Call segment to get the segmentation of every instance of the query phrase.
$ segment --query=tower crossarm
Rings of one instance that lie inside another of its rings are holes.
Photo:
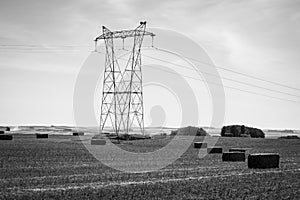
[[[109,32],[103,34],[95,38],[97,39],[93,40],[96,41],[103,39],[116,38],[122,38],[122,39],[130,37],[140,36],[144,35],[145,36],[147,35],[153,37],[155,36],[155,34],[147,31],[141,30],[140,31],[139,27],[137,29],[131,30],[125,30]],[[139,26],[144,26],[145,25],[144,23],[146,22],[141,22],[141,25]],[[102,27],[105,28],[107,27]]]

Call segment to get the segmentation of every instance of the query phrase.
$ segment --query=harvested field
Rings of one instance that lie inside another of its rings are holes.
[[[280,168],[270,169],[248,169],[247,162],[222,162],[222,154],[209,154],[203,159],[198,158],[199,149],[195,149],[192,143],[187,151],[177,161],[163,169],[154,172],[130,174],[114,170],[104,165],[98,161],[85,149],[84,145],[72,136],[60,136],[50,135],[49,140],[33,140],[34,135],[14,135],[14,141],[0,141],[1,162],[0,169],[0,199],[82,199],[86,198],[93,199],[184,199],[235,199],[239,198],[254,199],[299,199],[299,186],[300,164],[299,149],[300,145],[298,140],[287,140],[248,138],[220,138],[217,144],[227,152],[230,148],[241,147],[249,149],[249,153],[275,152],[280,154]],[[161,148],[173,138],[168,136],[164,139],[155,139],[131,141],[124,141],[117,145],[129,151],[142,152],[149,152]],[[203,142],[203,137],[196,137],[195,142]]]

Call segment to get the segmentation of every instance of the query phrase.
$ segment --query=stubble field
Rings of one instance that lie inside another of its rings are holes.
[[[239,138],[219,138],[217,145],[223,147],[223,152],[232,147],[241,147],[250,149],[247,153],[266,152],[275,152],[280,154],[280,169],[248,169],[247,162],[222,162],[221,154],[209,154],[203,159],[198,158],[198,150],[190,146],[186,153],[181,156],[176,162],[158,171],[145,173],[125,173],[109,168],[94,158],[76,137],[64,135],[52,135],[47,139],[36,139],[34,135],[19,135],[14,136],[14,141],[0,141],[0,199],[300,199],[300,157],[299,153],[300,145],[299,140],[269,139]],[[150,152],[167,144],[172,138],[168,136],[162,138],[158,137],[150,140],[122,142],[119,146],[130,151]],[[196,137],[194,141],[201,141],[203,137]]]

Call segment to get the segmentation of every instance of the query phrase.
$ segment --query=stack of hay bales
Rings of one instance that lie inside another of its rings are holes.
[[[246,158],[245,153],[243,152],[224,152],[222,155],[222,161],[237,162],[244,162]]]
[[[207,148],[207,143],[197,142],[194,143],[194,148]]]
[[[242,125],[233,125],[229,126],[223,126],[222,130],[221,131],[221,136],[224,137],[243,137],[260,138],[265,138],[265,134],[264,133],[261,129],[249,127]]]
[[[248,157],[248,167],[251,168],[257,168],[261,169],[272,168],[278,168],[279,166],[279,158],[280,160],[279,154],[273,153],[259,153],[255,154],[250,154]]]
[[[45,134],[37,133],[36,136],[37,139],[43,139],[48,138],[48,134]]]
[[[73,132],[73,136],[84,136],[84,132]]]

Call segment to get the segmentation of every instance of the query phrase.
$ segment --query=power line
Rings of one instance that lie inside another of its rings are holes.
[[[86,50],[87,48],[91,49],[94,47],[90,46],[70,45],[44,45],[46,46],[38,45],[12,45],[0,44],[0,52],[17,53],[49,53],[47,52],[53,53],[57,52],[61,53],[65,53],[70,52],[70,53],[87,52],[93,52],[90,50]],[[78,47],[82,47],[83,48],[78,48]]]
[[[284,92],[277,90],[271,89],[264,87],[249,83],[241,81],[236,80],[229,78],[221,76],[207,72],[199,70],[201,73],[220,78],[241,84],[246,85],[251,87],[255,87],[257,88],[266,90],[282,94],[291,96],[300,98],[300,96],[298,95],[291,94],[286,92]],[[143,54],[143,56],[150,58],[154,60],[155,60],[163,62],[177,66],[190,70],[195,71],[198,71],[194,69],[194,68],[179,64],[173,63],[169,61],[162,59],[157,58]],[[172,54],[174,54],[173,52]]]
[[[35,50],[29,51],[21,51],[23,50],[17,51],[13,51],[15,52],[9,51],[4,51],[0,50],[1,53],[5,53],[9,54],[13,53],[18,54],[22,53],[21,54],[25,53],[26,54],[58,54],[56,53],[65,54],[76,54],[84,52],[92,52],[90,51],[33,51]]]
[[[17,45],[11,44],[0,44],[0,47],[32,47],[45,48],[50,47],[48,48],[55,47],[71,48],[77,47],[75,48],[80,47],[93,47],[90,45],[43,45],[27,44],[23,44],[25,45],[19,44],[15,44]]]
[[[263,94],[254,92],[241,89],[229,86],[227,86],[220,84],[208,81],[202,80],[204,79],[199,79],[194,77],[183,75],[181,76],[192,79],[197,80],[208,83],[216,85],[227,88],[237,90],[239,91],[248,93],[257,95],[266,97],[276,99],[285,101],[289,101],[291,102],[300,104],[300,102],[298,101],[296,101],[288,99],[276,97]],[[163,71],[174,74],[178,75],[177,73],[166,70],[159,68],[155,68],[158,70]]]
[[[184,77],[204,82],[210,83],[216,85],[223,86],[223,87],[235,90],[242,92],[253,94],[270,98],[296,103],[300,103],[299,101],[289,100],[291,99],[280,98],[263,94],[246,90],[241,89],[234,87],[223,85],[217,83],[205,81],[201,79],[195,78],[190,76],[182,75]],[[21,53],[27,53],[26,51],[30,51],[29,53],[49,53],[46,51],[50,49],[44,49],[28,48],[20,49],[20,47],[43,47],[39,45],[0,45],[0,51],[5,49],[1,49],[1,47],[9,46],[10,47],[15,47],[14,51],[15,50],[22,50],[18,52]],[[295,95],[288,93],[263,87],[232,79],[225,77],[220,77],[223,79],[235,82],[253,87],[257,87],[258,88],[267,90],[291,96],[300,97],[300,96]],[[248,75],[225,68],[217,66],[216,68],[220,68],[231,72],[245,76],[259,80],[272,83],[278,85],[286,87],[293,89],[300,90],[300,89],[284,85],[280,83],[277,83],[258,78],[254,76]],[[174,65],[191,70],[196,70],[190,67],[178,64],[173,63],[162,59],[156,58],[147,55],[143,55],[146,57],[171,64]],[[48,51],[53,53],[54,52],[67,53],[68,50],[71,53],[77,53],[82,51],[73,51],[75,50],[70,51],[71,49],[62,50],[56,49],[55,49]],[[203,64],[208,64],[206,65],[214,66],[214,65],[200,61],[196,59],[187,57],[185,56],[181,56],[189,59],[194,60]],[[54,46],[54,45],[50,47],[78,47],[75,45],[60,45]],[[158,70],[164,71],[170,73],[177,74],[167,70],[155,68]],[[206,72],[201,71],[202,73],[207,74],[212,76],[216,76],[216,75]],[[158,48],[154,48],[161,51],[169,52],[166,50],[160,49]],[[39,50],[43,50],[39,52],[38,52]],[[88,52],[92,52],[90,51],[85,51]],[[104,52],[100,52],[98,53],[102,53]],[[123,58],[118,58],[121,59]]]
[[[73,53],[88,52],[92,52],[87,50],[81,49],[65,49],[47,48],[22,48],[24,47],[18,48],[12,47],[6,48],[0,47],[0,52],[5,53]]]
[[[84,48],[88,48],[92,49],[93,47],[94,46],[88,45],[37,45],[33,44],[23,45],[19,44],[15,45],[7,44],[0,44],[0,49],[35,49],[60,49],[58,48],[65,49]],[[115,47],[132,47],[129,45],[115,45]],[[145,47],[151,47],[149,46],[142,46]]]
[[[206,74],[210,76],[219,77],[225,80],[227,80],[241,84],[245,85],[262,89],[274,92],[291,96],[300,98],[300,96],[284,92],[276,90],[271,89],[264,87],[249,83],[241,81],[236,80],[222,76],[220,76],[207,72],[199,70],[201,73]],[[188,67],[184,65],[173,63],[172,62],[157,58],[143,54],[146,57],[163,62],[177,66],[194,71],[198,71],[191,67]]]
[[[0,52],[9,53],[72,53],[87,52],[91,52],[86,50],[88,48],[92,48],[91,46],[85,45],[87,46],[79,45],[45,45],[25,44],[26,45],[19,44],[15,44],[17,45],[11,44],[0,44]]]
[[[246,93],[253,94],[260,96],[266,97],[279,100],[292,102],[295,103],[300,104],[300,102],[298,101],[277,97],[272,96],[259,93],[250,91],[237,88],[236,87],[228,86],[213,82],[209,81],[205,81],[205,80],[189,76],[185,75],[181,75],[181,76],[192,79],[200,81],[207,83],[208,83],[222,87],[231,89]],[[157,70],[164,71],[168,73],[178,75],[177,73],[173,72],[160,68],[154,66],[156,69]],[[127,59],[119,57],[117,60],[119,59],[127,61]],[[98,53],[105,54],[105,53],[98,51]],[[169,63],[173,65],[175,64],[173,63]],[[146,64],[146,67],[150,67],[151,66],[147,66]]]
[[[89,51],[83,50],[75,51],[74,47],[75,48],[82,47],[87,48],[92,46],[86,45],[43,45],[27,44],[21,45],[23,44],[12,45],[14,44],[0,44],[0,51],[7,50],[18,50],[17,54],[18,53],[28,53],[24,51],[30,51],[30,53],[47,53],[47,51],[51,52],[68,53],[67,51],[70,51],[70,53],[87,52],[91,52]],[[261,81],[276,85],[287,88],[295,90],[300,91],[300,89],[298,88],[293,87],[280,83],[263,79],[259,77],[247,74],[242,73],[234,70],[219,66],[216,66],[210,63],[204,62],[197,59],[182,55],[181,54],[182,57],[213,67],[226,71],[233,73],[250,78]],[[251,87],[254,87],[274,92],[291,96],[296,97],[300,97],[300,96],[281,91],[267,88],[253,84],[240,81],[225,77],[221,77],[222,79],[231,81],[236,82],[240,84],[247,85]],[[171,51],[156,47],[151,47],[157,50],[162,51],[173,54],[176,54],[172,52]],[[176,64],[160,59],[145,55],[144,56],[164,62],[167,62],[178,66],[180,65]],[[207,72],[201,71],[203,73],[211,76],[215,76],[217,75],[213,74]],[[187,68],[188,69],[195,70],[195,69],[181,65],[181,67]],[[60,48],[65,48],[63,49],[58,49]],[[69,49],[72,48],[74,49]]]
[[[211,63],[207,63],[194,58],[193,58],[186,56],[181,55],[181,56],[191,60],[193,60],[200,63],[217,68],[237,74],[250,78],[265,82],[280,86],[300,91],[300,89],[298,88],[292,87],[285,84],[280,83],[272,81],[266,80],[262,78],[255,76],[247,74],[242,73],[237,71],[220,66],[216,65],[212,65]],[[161,51],[170,52],[168,53],[173,53],[173,52],[163,49],[155,47],[154,48],[159,50]]]
[[[237,73],[240,75],[246,76],[254,79],[267,82],[289,88],[290,89],[299,90],[300,92],[300,89],[288,86],[283,84],[270,81],[250,75],[245,74],[232,70],[222,67],[213,65],[213,64],[208,63],[200,61],[196,59],[185,56],[179,55],[182,57],[207,65],[229,71],[233,73]],[[229,78],[222,76],[221,78],[225,80],[229,80],[230,81],[235,82],[252,87],[254,87],[270,91],[274,92],[291,96],[300,98],[300,96],[298,95],[293,94],[277,90],[271,89],[253,84]],[[143,54],[146,57],[148,57],[152,59],[164,62],[191,70],[195,71],[195,69],[191,67],[184,66],[179,64],[172,63],[168,61],[150,56]],[[168,50],[160,49],[162,48],[152,47],[157,50],[162,51],[176,55],[177,54]],[[216,75],[208,72],[200,71],[204,74],[206,74],[211,76],[220,77]]]

